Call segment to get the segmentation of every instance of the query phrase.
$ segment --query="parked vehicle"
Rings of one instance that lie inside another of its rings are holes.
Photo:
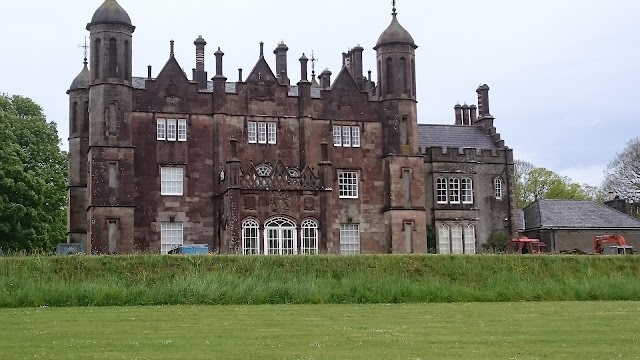
[[[624,237],[620,235],[603,235],[599,236],[595,236],[593,240],[594,244],[594,253],[602,255],[633,255],[634,251],[633,246],[627,245]],[[605,244],[614,244],[607,247],[604,247]]]
[[[524,237],[518,238],[512,238],[508,245],[507,250],[509,253],[526,254],[538,254],[547,252],[547,245],[538,239]]]

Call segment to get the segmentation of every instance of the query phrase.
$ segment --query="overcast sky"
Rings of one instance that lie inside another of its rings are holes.
[[[477,103],[475,90],[481,82],[490,85],[491,110],[497,128],[517,159],[522,159],[571,177],[574,181],[599,185],[605,166],[640,130],[640,109],[633,108],[639,95],[640,65],[640,0],[398,0],[398,19],[419,45],[416,56],[419,123],[453,124],[455,103]],[[335,74],[339,73],[342,52],[359,44],[365,48],[365,69],[375,70],[375,52],[371,49],[391,19],[391,0],[272,0],[239,0],[221,1],[199,0],[119,0],[136,26],[133,43],[134,76],[146,76],[146,65],[152,65],[154,77],[168,60],[170,39],[176,40],[176,57],[189,76],[195,64],[194,40],[200,33],[207,40],[206,65],[210,75],[214,74],[214,52],[219,45],[224,52],[224,73],[231,81],[237,79],[237,69],[242,66],[246,76],[258,59],[260,41],[264,41],[268,62],[275,69],[273,50],[281,39],[289,46],[289,78],[298,81],[300,54],[315,51],[318,73],[327,66]],[[89,33],[84,29],[102,0],[23,0],[4,3],[0,15],[0,92],[28,96],[42,105],[49,120],[57,122],[63,148],[67,149],[68,125],[68,98],[65,92],[82,67],[83,49],[78,47]]]

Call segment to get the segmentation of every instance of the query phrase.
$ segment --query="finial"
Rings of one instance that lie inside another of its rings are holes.
[[[170,56],[173,57],[174,57],[174,40],[171,40],[170,43]]]
[[[397,15],[396,8],[396,0],[392,0],[393,7],[392,12],[393,10],[392,15],[395,16]]]
[[[264,57],[264,42],[261,41],[260,44],[260,56],[261,58]]]
[[[312,65],[311,63],[312,71],[312,77],[316,78],[315,77],[315,64],[318,60],[319,59],[315,58],[314,52],[312,49],[311,60],[310,58]]]
[[[87,60],[88,54],[88,49],[89,47],[87,43],[87,38],[85,37],[84,45],[78,45],[79,48],[83,48],[84,50],[84,65],[88,65],[88,58]]]

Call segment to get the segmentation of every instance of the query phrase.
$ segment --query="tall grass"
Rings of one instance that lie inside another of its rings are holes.
[[[58,257],[46,256],[0,258],[0,307],[157,305],[168,304],[291,304],[453,302],[536,301],[551,300],[640,300],[640,257],[632,256],[609,257],[581,256],[516,256],[494,255],[472,256],[403,256],[389,255],[367,256],[300,256],[296,257],[238,256],[173,256],[141,255],[103,257],[81,256]]]

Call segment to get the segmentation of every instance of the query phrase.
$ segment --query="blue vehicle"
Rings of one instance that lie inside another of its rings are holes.
[[[178,247],[173,249],[168,252],[169,254],[190,255],[205,255],[209,253],[209,246],[205,244],[194,244],[192,245],[181,245]]]

